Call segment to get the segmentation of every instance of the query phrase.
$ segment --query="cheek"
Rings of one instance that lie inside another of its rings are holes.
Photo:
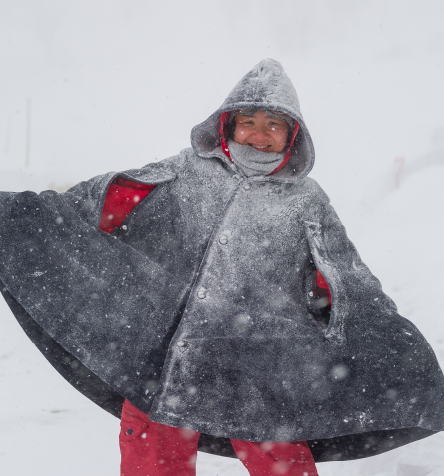
[[[245,130],[239,128],[235,130],[234,137],[235,142],[242,143],[245,139],[247,135]]]
[[[287,142],[287,138],[288,136],[289,135],[285,134],[283,135],[282,135],[281,139],[281,143],[285,144]]]
[[[275,130],[274,133],[274,137],[277,143],[284,144],[288,141],[287,140],[288,135],[287,131],[279,131]]]
[[[288,135],[287,131],[280,131],[276,130],[273,134],[274,139],[276,144],[276,152],[282,152],[285,147],[287,140]]]

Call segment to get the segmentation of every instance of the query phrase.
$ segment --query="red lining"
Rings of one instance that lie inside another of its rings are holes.
[[[317,286],[318,287],[322,289],[326,289],[328,290],[329,302],[330,307],[332,303],[331,293],[328,285],[325,279],[321,273],[320,274],[319,270],[316,270]]]
[[[231,162],[233,162],[231,158],[230,152],[226,142],[226,140],[228,133],[228,125],[229,121],[230,111],[229,111],[222,113],[220,116],[220,126],[218,136],[218,140],[220,139],[222,149],[225,155],[229,158]]]
[[[127,180],[118,176],[109,187],[105,199],[100,222],[99,229],[105,232],[110,233],[120,226],[127,216],[135,207],[142,200],[157,186],[155,185],[143,184]]]

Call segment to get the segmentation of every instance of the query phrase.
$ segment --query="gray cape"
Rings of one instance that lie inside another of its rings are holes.
[[[156,421],[201,432],[200,450],[233,457],[228,438],[257,441],[285,441],[308,440],[316,461],[350,459],[373,455],[429,435],[444,428],[444,378],[432,349],[412,323],[397,314],[395,305],[382,291],[379,282],[362,262],[321,187],[307,176],[314,163],[314,147],[300,111],[295,90],[278,62],[266,59],[250,71],[238,84],[218,111],[192,130],[192,149],[183,150],[178,156],[138,169],[96,177],[63,193],[3,193],[0,197],[0,274],[4,296],[22,326],[46,357],[76,388],[117,417],[124,397]],[[285,112],[301,124],[295,148],[285,168],[270,176],[245,177],[216,145],[221,112],[253,107]],[[97,230],[108,186],[118,177],[157,186],[112,235]],[[331,314],[325,313],[325,299],[316,293],[316,268],[324,275],[332,293]]]

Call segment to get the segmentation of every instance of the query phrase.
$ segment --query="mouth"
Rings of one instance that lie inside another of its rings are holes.
[[[248,144],[252,147],[258,150],[264,150],[269,148],[270,147],[272,146],[268,145],[264,145],[252,144]]]

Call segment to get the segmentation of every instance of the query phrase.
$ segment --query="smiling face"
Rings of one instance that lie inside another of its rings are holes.
[[[287,142],[288,134],[287,122],[283,119],[274,118],[267,115],[265,111],[259,110],[250,115],[236,114],[235,119],[234,141],[242,145],[248,145],[261,152],[282,152]]]

